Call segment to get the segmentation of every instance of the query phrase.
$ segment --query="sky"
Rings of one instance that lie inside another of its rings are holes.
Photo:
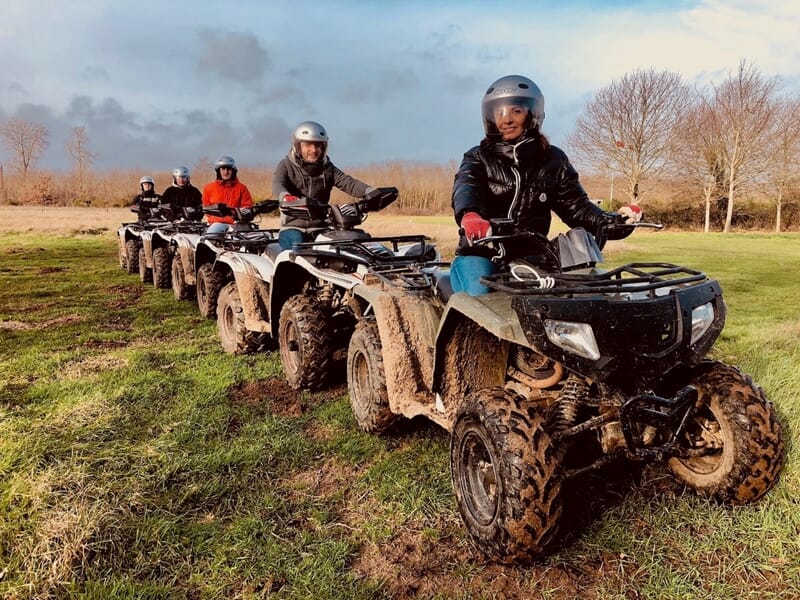
[[[47,126],[51,145],[34,167],[59,171],[73,168],[65,147],[72,127],[84,126],[97,168],[157,172],[230,154],[240,166],[274,165],[287,153],[293,128],[303,120],[322,122],[330,136],[329,156],[338,167],[360,167],[392,160],[449,164],[484,136],[479,103],[488,85],[503,75],[522,74],[534,80],[546,96],[544,131],[556,145],[563,146],[585,104],[600,89],[638,68],[674,71],[700,89],[722,81],[745,59],[768,77],[780,77],[782,92],[800,96],[800,3],[795,0],[689,0],[655,1],[419,0],[228,0],[222,3],[197,0],[71,0],[0,0],[0,123],[15,116]],[[11,163],[11,155],[0,147],[0,162]]]

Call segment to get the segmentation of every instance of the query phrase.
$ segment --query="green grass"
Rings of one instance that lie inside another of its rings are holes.
[[[214,322],[200,318],[195,304],[175,301],[171,293],[146,286],[117,267],[114,240],[109,236],[49,237],[11,234],[0,239],[0,596],[7,598],[508,598],[786,598],[800,596],[800,479],[796,439],[800,418],[798,283],[800,236],[662,233],[635,235],[608,261],[649,260],[679,262],[708,272],[721,281],[729,309],[727,326],[713,353],[751,374],[776,405],[785,428],[788,456],[779,484],[758,504],[732,509],[699,498],[677,485],[662,468],[652,467],[554,555],[533,567],[509,568],[485,563],[468,542],[455,507],[448,469],[448,436],[434,425],[414,421],[398,435],[382,438],[361,433],[353,422],[344,386],[316,394],[295,394],[283,386],[277,353],[232,358],[221,350]]]

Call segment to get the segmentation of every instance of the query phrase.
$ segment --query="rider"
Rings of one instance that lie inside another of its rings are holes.
[[[140,207],[143,199],[152,200],[154,204],[160,203],[161,197],[155,191],[155,184],[154,179],[150,176],[142,176],[139,181],[140,189],[140,193],[135,196],[134,197],[130,206],[132,208],[136,207],[136,211],[140,219],[146,219],[149,214]]]
[[[375,188],[346,174],[335,166],[327,156],[328,134],[321,124],[311,121],[306,121],[299,124],[293,131],[290,150],[286,157],[280,161],[274,172],[272,187],[273,194],[281,203],[282,208],[303,205],[325,207],[329,204],[332,188],[336,187],[351,196],[360,198]],[[322,217],[310,220],[288,216],[282,212],[279,241],[282,248],[287,249],[297,243],[309,240],[314,231],[326,228],[329,223]]]
[[[518,225],[547,235],[551,224],[551,210],[569,227],[583,227],[595,235],[603,225],[625,222],[632,223],[642,219],[639,207],[623,207],[619,213],[606,212],[591,202],[580,183],[577,173],[562,150],[550,144],[540,130],[544,115],[544,97],[536,84],[525,76],[511,75],[499,79],[490,85],[482,100],[482,116],[486,135],[480,144],[465,153],[454,180],[452,203],[456,223],[460,225],[458,246],[451,267],[451,284],[454,292],[464,291],[472,295],[486,294],[490,290],[479,282],[480,277],[496,273],[497,267],[493,261],[497,251],[485,245],[473,245],[473,241],[491,235],[490,218],[508,218]],[[616,229],[612,236],[617,239],[630,235],[634,228]]]
[[[252,197],[247,187],[238,180],[237,175],[238,171],[234,159],[227,155],[219,157],[214,165],[216,176],[216,180],[209,183],[203,188],[202,201],[203,207],[215,204],[225,204],[232,208],[245,208],[253,206]],[[233,218],[229,216],[222,217],[207,215],[208,224],[219,223],[234,224]]]
[[[164,190],[161,200],[162,205],[167,205],[173,217],[177,217],[182,216],[180,209],[185,208],[194,208],[200,211],[202,204],[202,196],[200,191],[190,183],[190,173],[188,167],[182,166],[172,170],[172,185]]]

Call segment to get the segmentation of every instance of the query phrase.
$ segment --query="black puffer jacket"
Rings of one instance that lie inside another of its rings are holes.
[[[456,222],[460,224],[463,214],[474,211],[485,218],[510,218],[520,225],[547,235],[551,224],[551,210],[570,227],[583,227],[593,233],[612,217],[590,201],[579,181],[578,175],[563,151],[538,137],[524,139],[514,145],[504,142],[483,141],[465,153],[454,182],[452,204]],[[486,246],[468,246],[465,236],[461,235],[456,254],[493,257],[494,251]]]
[[[161,202],[164,204],[169,204],[172,212],[175,217],[179,217],[183,216],[179,208],[190,207],[200,209],[202,206],[202,194],[197,188],[190,184],[183,187],[173,185],[165,189],[163,193]]]
[[[329,204],[332,188],[336,187],[352,197],[362,198],[369,188],[367,184],[346,174],[338,168],[326,157],[321,164],[299,164],[295,157],[290,154],[282,160],[277,166],[273,176],[272,188],[273,196],[279,200],[283,200],[286,195],[304,197],[320,205],[325,205]],[[289,221],[285,215],[281,213],[281,225],[285,227],[295,227],[300,229],[317,228],[326,226],[326,221],[315,221],[311,222],[295,220]]]

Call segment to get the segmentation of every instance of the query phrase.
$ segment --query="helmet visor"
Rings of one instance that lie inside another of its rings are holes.
[[[486,135],[498,136],[504,139],[515,139],[522,136],[525,132],[537,125],[532,118],[534,101],[532,98],[511,96],[493,99],[483,103],[482,108]]]

